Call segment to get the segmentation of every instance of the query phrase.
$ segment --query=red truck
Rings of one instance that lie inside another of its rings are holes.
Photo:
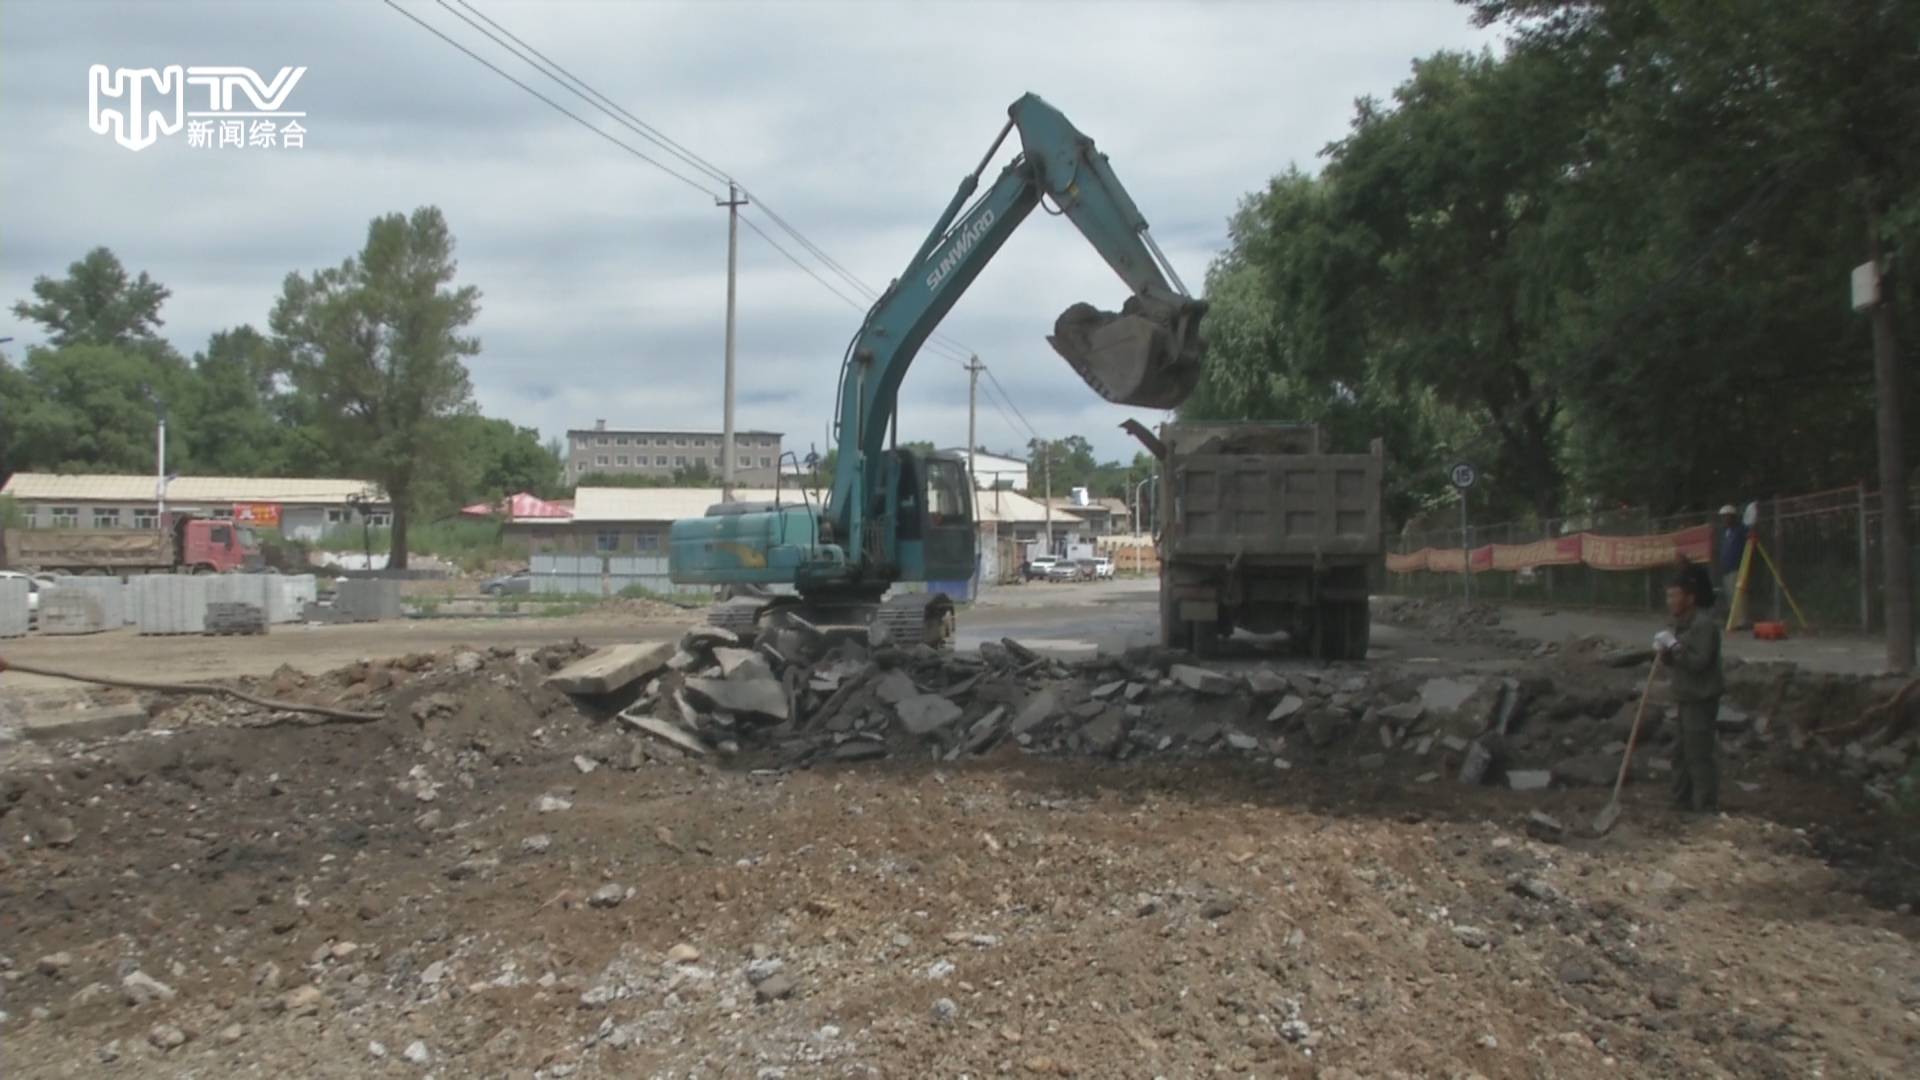
[[[251,529],[234,523],[177,515],[168,530],[82,529],[8,529],[0,534],[0,566],[28,572],[119,575],[175,572],[212,573],[261,569],[261,556]]]

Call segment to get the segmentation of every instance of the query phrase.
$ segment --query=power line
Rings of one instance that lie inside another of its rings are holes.
[[[630,112],[466,0],[456,1],[488,26],[482,26],[442,0],[435,0],[444,9],[518,59],[602,113],[712,179],[736,183],[762,213],[808,253],[870,303],[880,295],[779,214],[770,204],[718,167]],[[389,7],[510,82],[597,135],[710,197],[719,197],[705,186],[610,134],[509,73],[390,0],[383,0]],[[742,217],[753,232],[830,293],[859,312],[869,306],[847,296],[751,221]],[[933,333],[923,343],[923,348],[964,366],[977,351],[945,335]]]
[[[780,229],[870,303],[880,295],[779,214],[770,203],[726,172],[632,113],[466,0],[456,1],[513,43],[509,44],[448,5],[445,0],[435,2],[515,56],[611,118],[719,182],[733,182]],[[929,347],[943,346],[949,357],[962,362],[976,350],[938,333],[929,336]],[[541,62],[537,64],[513,46],[523,49]],[[763,239],[771,240],[765,233],[756,230]],[[825,287],[827,282],[813,274]]]
[[[1022,423],[1035,438],[1039,438],[1038,433],[1014,403],[1011,397],[998,382],[997,378],[990,367],[986,367],[985,370],[991,384],[1007,401],[1008,405],[1020,419]]]
[[[543,93],[517,78],[390,0],[382,0],[386,5],[440,39],[600,137],[709,197],[718,197],[715,192],[632,146],[604,131]]]
[[[732,177],[605,96],[558,63],[465,0],[457,0],[460,4],[513,42],[565,77],[581,89],[576,89],[527,59],[488,32],[489,37],[552,79],[605,112],[610,109],[618,114],[615,119],[623,118],[627,126],[686,163],[720,182],[733,181]],[[450,12],[472,25],[476,25],[448,7]],[[447,7],[445,0],[435,0],[443,7]]]

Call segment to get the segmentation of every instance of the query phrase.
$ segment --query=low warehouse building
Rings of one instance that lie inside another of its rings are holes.
[[[372,527],[385,527],[391,522],[391,505],[375,483],[359,479],[179,476],[166,481],[165,498],[167,512],[234,521],[267,530],[276,529],[288,539],[315,541],[330,529],[360,524],[359,508],[363,508]],[[61,528],[150,530],[160,528],[156,477],[144,475],[88,474],[14,473],[0,491],[0,496],[10,496],[31,528]]]

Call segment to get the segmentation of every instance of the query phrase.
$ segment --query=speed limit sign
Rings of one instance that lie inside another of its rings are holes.
[[[1461,490],[1465,490],[1471,487],[1476,479],[1476,472],[1472,465],[1462,462],[1451,467],[1450,474],[1450,479],[1453,486]]]

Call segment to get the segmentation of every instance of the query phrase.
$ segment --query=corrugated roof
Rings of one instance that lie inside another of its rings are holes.
[[[1048,516],[1046,507],[1040,501],[1012,490],[975,492],[975,519],[982,522],[1033,524],[1044,524]],[[1082,519],[1072,512],[1056,507],[1051,515],[1056,523],[1079,523]]]
[[[352,494],[384,498],[375,483],[359,479],[183,476],[170,480],[166,488],[168,500],[184,503],[271,502],[302,504],[345,504]],[[130,503],[153,502],[156,494],[156,477],[148,475],[22,473],[14,473],[0,493],[31,501],[117,502]]]
[[[664,522],[705,515],[707,508],[722,501],[721,488],[671,488],[579,487],[575,493],[573,520],[579,522]],[[753,502],[772,502],[775,496],[774,490],[735,488],[736,501]],[[782,501],[800,502],[800,492],[790,487],[781,492]]]

